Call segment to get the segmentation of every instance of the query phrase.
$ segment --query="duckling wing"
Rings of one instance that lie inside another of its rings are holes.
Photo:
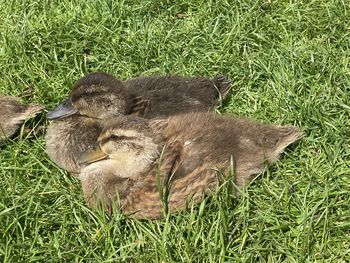
[[[181,161],[180,159],[181,155],[182,147],[181,143],[177,142],[173,142],[166,147],[158,161],[154,165],[143,179],[136,183],[130,190],[130,192],[126,198],[122,202],[122,211],[136,218],[145,218],[152,219],[161,218],[168,209],[167,202],[169,194],[169,184]]]
[[[165,153],[164,160],[160,165],[159,172],[155,168],[151,170],[144,180],[137,185],[127,197],[122,207],[123,212],[137,218],[141,218],[155,219],[163,217],[166,212],[176,212],[185,209],[189,201],[197,203],[201,201],[205,194],[210,192],[217,184],[218,180],[216,171],[210,168],[214,165],[202,160],[201,165],[197,165],[193,170],[184,169],[182,161],[184,148],[179,141],[172,144],[172,151]]]
[[[198,203],[203,199],[204,195],[209,193],[216,186],[218,182],[216,171],[210,169],[206,166],[201,166],[185,176],[180,178],[175,178],[170,181],[168,188],[167,200],[162,199],[158,189],[157,190],[156,176],[149,176],[143,181],[142,186],[128,196],[126,201],[122,207],[123,212],[128,214],[135,218],[144,219],[142,218],[155,219],[162,218],[164,215],[164,211],[168,211],[172,213],[185,209],[189,201],[193,201],[194,203]]]

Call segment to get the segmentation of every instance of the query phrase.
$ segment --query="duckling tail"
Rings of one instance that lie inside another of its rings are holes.
[[[300,130],[300,129],[294,126],[280,126],[279,128],[278,126],[279,134],[279,138],[274,152],[277,157],[283,152],[286,147],[295,142],[303,137],[303,133]]]
[[[221,100],[225,99],[229,92],[230,92],[231,88],[232,81],[226,77],[224,76],[217,76],[212,79],[212,80],[219,93],[219,96],[218,96],[220,99]]]
[[[38,114],[45,108],[45,106],[38,104],[29,104],[31,105],[27,105],[23,113],[22,114],[23,120],[24,120],[35,117]]]

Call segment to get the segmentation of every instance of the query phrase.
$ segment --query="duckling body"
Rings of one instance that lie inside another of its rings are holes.
[[[236,184],[241,189],[249,183],[254,177],[263,172],[265,163],[272,165],[287,146],[301,137],[300,132],[296,127],[271,125],[258,123],[250,120],[231,117],[224,117],[209,113],[192,113],[169,117],[165,119],[149,121],[149,125],[155,135],[162,134],[163,144],[169,145],[163,155],[158,157],[153,164],[149,164],[134,182],[126,188],[118,189],[111,180],[105,180],[101,178],[120,178],[119,174],[123,173],[118,165],[115,165],[113,173],[113,162],[105,171],[102,165],[99,170],[99,176],[90,175],[89,167],[83,169],[82,176],[86,179],[82,181],[84,193],[88,192],[90,196],[94,196],[96,188],[92,185],[87,184],[89,176],[97,178],[99,182],[105,181],[104,187],[98,189],[108,189],[108,196],[108,204],[104,203],[107,208],[114,202],[119,190],[124,194],[117,205],[123,212],[138,218],[159,218],[163,216],[163,208],[164,204],[160,195],[159,186],[159,179],[166,194],[168,208],[170,212],[175,212],[185,208],[186,202],[190,197],[196,203],[202,199],[203,193],[209,192],[218,184],[217,171],[227,171],[230,167],[231,157],[233,162]],[[124,129],[120,122],[116,122],[104,130],[102,134],[109,130],[118,129],[120,141],[128,141],[128,134],[131,128],[124,134]],[[160,162],[161,177],[157,176],[158,166]],[[95,193],[99,196],[104,196],[103,190],[98,191]],[[109,160],[116,158],[109,151],[108,156]],[[142,150],[142,141],[138,145]]]
[[[151,126],[155,131],[160,132],[168,143],[175,141],[180,141],[184,148],[181,168],[177,172],[177,176],[182,176],[187,174],[195,168],[203,164],[220,169],[224,166],[225,167],[232,156],[235,168],[237,178],[236,185],[241,188],[253,179],[254,175],[260,174],[264,168],[264,162],[267,161],[270,165],[277,161],[280,155],[287,146],[300,138],[300,132],[296,127],[290,126],[281,126],[268,124],[264,124],[251,120],[242,118],[225,116],[219,116],[209,113],[194,113],[177,116],[172,116],[166,119],[151,121]]]
[[[73,173],[79,173],[79,166],[75,160],[90,145],[92,141],[96,141],[101,130],[95,127],[100,127],[101,119],[106,125],[116,116],[130,114],[150,118],[157,116],[166,116],[182,112],[201,111],[207,111],[216,106],[221,98],[226,95],[230,88],[230,81],[222,77],[218,77],[211,80],[206,78],[162,77],[148,77],[129,80],[124,83],[107,73],[98,72],[90,74],[77,81],[70,94],[66,100],[47,115],[48,118],[54,120],[48,128],[46,138],[47,151],[51,159],[62,168]]]
[[[44,109],[44,106],[37,104],[33,104],[25,105],[21,104],[18,98],[7,96],[0,96],[0,145],[3,144],[6,139],[12,137],[18,130],[22,123],[26,120],[34,117]]]
[[[231,82],[226,78],[221,76],[211,79],[200,77],[188,78],[190,77],[168,76],[162,77],[141,77],[126,81],[125,84],[128,92],[138,98],[142,97],[143,100],[148,102],[146,108],[142,117],[147,118],[164,117],[191,112],[204,112],[212,110],[219,104],[220,97],[225,98],[230,90]]]

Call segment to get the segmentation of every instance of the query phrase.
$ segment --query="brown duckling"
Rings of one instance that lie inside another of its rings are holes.
[[[220,116],[210,113],[190,113],[148,122],[148,128],[145,120],[138,120],[147,132],[133,127],[134,119],[122,120],[119,116],[116,121],[104,129],[98,140],[100,148],[82,155],[79,161],[87,163],[95,162],[83,169],[80,176],[84,194],[89,206],[94,207],[100,202],[110,212],[112,202],[124,212],[138,218],[159,218],[163,216],[163,204],[160,192],[165,193],[167,207],[171,213],[185,208],[186,202],[190,198],[197,203],[202,199],[203,193],[208,192],[218,185],[217,171],[227,172],[232,157],[236,185],[241,189],[247,185],[253,178],[263,172],[265,164],[271,165],[278,160],[279,156],[287,146],[302,137],[300,131],[295,127],[264,124],[241,118]],[[161,157],[159,147],[147,148],[145,141],[150,141],[163,147],[165,142],[168,146]],[[159,191],[158,177],[163,188]],[[160,177],[156,176],[160,169]],[[144,156],[153,156],[150,159]],[[108,160],[99,161],[104,158]],[[163,137],[161,141],[159,135]]]
[[[219,101],[227,95],[231,87],[231,81],[222,76],[211,79],[200,77],[189,78],[176,76],[158,77],[141,77],[123,82],[109,74],[101,72],[89,74],[77,81],[74,86],[67,99],[53,110],[46,115],[49,120],[63,118],[77,113],[94,118],[104,119],[112,112],[127,115],[135,113],[145,118],[149,118],[174,115],[174,114],[199,111],[207,111],[212,109],[218,105]]]
[[[124,82],[107,73],[97,72],[88,75],[77,81],[67,99],[53,110],[47,114],[47,119],[54,120],[47,129],[46,142],[47,151],[51,159],[61,167],[72,173],[78,173],[80,168],[75,159],[90,146],[91,142],[95,142],[101,130],[101,125],[118,114],[127,115],[131,114],[149,118],[157,116],[166,116],[182,112],[203,111],[209,110],[216,106],[221,98],[227,95],[231,85],[230,81],[222,76],[212,79],[203,78],[167,77],[146,77],[138,78]]]
[[[22,105],[18,98],[14,97],[6,96],[0,96],[0,145],[3,144],[6,139],[12,137],[18,130],[21,125],[24,121],[34,117],[44,109],[44,106],[37,104]]]

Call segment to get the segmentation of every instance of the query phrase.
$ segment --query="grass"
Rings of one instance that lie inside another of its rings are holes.
[[[350,5],[345,1],[240,1],[148,1],[25,1],[0,1],[0,93],[18,96],[30,85],[35,91],[32,101],[43,103],[50,109],[64,98],[74,82],[85,73],[100,70],[112,73],[123,79],[144,75],[161,75],[168,74],[213,76],[217,74],[229,75],[233,81],[232,95],[226,100],[219,112],[251,117],[269,123],[292,124],[302,127],[305,137],[296,145],[288,149],[281,162],[250,185],[240,198],[233,198],[224,184],[213,197],[186,211],[158,221],[139,221],[129,219],[117,213],[109,218],[99,213],[93,213],[85,207],[79,182],[54,165],[45,153],[43,136],[33,134],[29,137],[10,141],[1,150],[0,178],[0,259],[4,262],[29,262],[36,261],[69,262],[320,262],[348,262],[350,258],[350,130],[350,30]],[[30,127],[46,122],[44,117],[40,117],[26,124]]]

